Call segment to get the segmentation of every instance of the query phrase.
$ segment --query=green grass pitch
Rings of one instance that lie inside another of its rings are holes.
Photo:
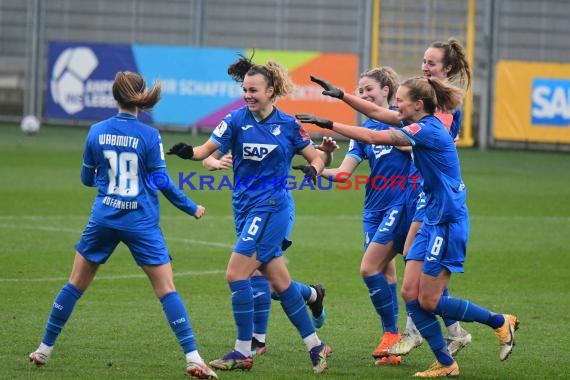
[[[183,356],[149,284],[123,245],[118,249],[83,296],[57,343],[50,361],[42,370],[28,364],[27,354],[38,346],[55,295],[68,278],[76,244],[89,215],[94,189],[81,186],[79,175],[86,128],[44,127],[37,136],[25,136],[14,124],[0,126],[0,311],[0,379],[162,379],[183,378],[185,366]],[[473,334],[473,342],[457,356],[463,379],[507,379],[568,378],[570,370],[570,156],[566,153],[461,150],[460,155],[471,217],[471,232],[465,274],[452,276],[451,293],[497,311],[516,313],[521,321],[514,351],[507,362],[499,362],[496,336],[487,326],[463,324]],[[375,367],[371,355],[380,335],[380,325],[359,274],[362,245],[361,227],[362,189],[339,191],[294,191],[298,214],[292,237],[295,245],[286,253],[293,278],[308,283],[322,282],[326,287],[327,322],[318,335],[334,349],[326,379],[404,379],[429,366],[434,359],[426,344],[411,353],[398,368]],[[178,211],[161,196],[161,223],[172,256],[177,288],[186,303],[202,356],[208,361],[221,356],[233,347],[235,332],[228,289],[223,275],[235,238],[228,190],[185,190],[187,194],[207,208],[205,219],[197,221]],[[308,354],[298,335],[277,303],[273,302],[268,335],[268,354],[257,359],[251,372],[219,373],[221,379],[314,379]],[[220,175],[230,173],[206,172],[199,163],[168,157],[169,173],[176,179],[178,172]],[[180,140],[199,143],[208,137],[163,133],[165,148]],[[405,322],[405,309],[400,302],[400,329]],[[334,156],[337,164],[341,162],[346,145]],[[367,164],[363,164],[357,174],[366,174]],[[398,271],[401,280],[403,264],[399,258]]]

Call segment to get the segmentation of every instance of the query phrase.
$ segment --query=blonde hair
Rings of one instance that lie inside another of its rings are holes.
[[[280,97],[286,96],[294,92],[295,86],[285,67],[273,60],[269,60],[265,65],[259,65],[252,62],[255,51],[254,51],[251,57],[247,58],[242,55],[239,56],[239,59],[228,67],[228,74],[236,81],[241,83],[246,76],[259,74],[263,76],[268,86],[274,87],[273,99]]]
[[[408,97],[413,101],[422,100],[424,104],[424,110],[430,114],[434,114],[438,110],[446,112],[456,109],[461,105],[464,95],[464,90],[453,85],[442,81],[436,78],[414,77],[404,81],[400,86],[408,88]]]
[[[391,103],[399,85],[399,77],[395,70],[389,66],[383,66],[371,69],[361,74],[360,78],[368,77],[376,81],[381,87],[388,86],[389,90],[388,95],[388,103]]]

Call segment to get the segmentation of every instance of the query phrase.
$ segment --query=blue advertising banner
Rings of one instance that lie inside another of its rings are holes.
[[[114,115],[117,111],[116,104],[112,95],[112,86],[115,74],[119,71],[136,71],[142,75],[150,87],[155,80],[160,81],[162,86],[161,100],[153,110],[139,116],[144,120],[155,124],[179,126],[185,128],[200,121],[228,104],[234,104],[241,99],[241,87],[227,75],[227,66],[235,61],[238,54],[245,53],[234,49],[202,48],[149,45],[133,45],[50,42],[48,52],[48,73],[49,83],[46,99],[45,117],[53,118],[83,120],[100,120]]]
[[[98,120],[113,116],[117,111],[116,104],[112,95],[112,85],[116,72],[125,70],[136,71],[137,69],[130,45],[84,44],[53,42],[49,44],[48,55],[48,87],[46,101],[45,116],[54,118],[73,119]]]
[[[184,128],[194,125],[214,128],[229,111],[244,105],[241,86],[227,74],[227,68],[241,55],[248,57],[253,55],[253,50],[156,45],[97,44],[74,42],[50,42],[48,49],[48,83],[44,116],[48,118],[93,121],[105,119],[115,114],[117,109],[112,93],[114,78],[118,71],[134,71],[141,74],[150,88],[156,80],[162,84],[161,100],[151,111],[138,115],[141,120],[148,123]],[[318,109],[336,120],[350,124],[355,124],[355,112],[347,107],[338,107],[335,100],[321,95],[322,88],[309,80],[310,74],[335,79],[335,83],[343,88],[352,88],[357,77],[358,57],[354,54],[327,53],[303,51],[282,51],[255,49],[254,62],[264,64],[269,60],[276,60],[286,68],[297,86],[296,92],[279,100],[278,107],[291,114]]]

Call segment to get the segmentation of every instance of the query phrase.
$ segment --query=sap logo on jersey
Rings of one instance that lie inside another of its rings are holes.
[[[563,127],[568,127],[570,124],[570,80],[560,79],[548,79],[540,78],[532,80],[532,105],[531,116],[533,125],[543,125]]]
[[[277,147],[277,145],[269,144],[243,143],[243,158],[256,161],[261,161],[271,152]]]
[[[393,147],[394,146],[377,145],[373,145],[372,148],[373,151],[376,159],[378,159],[382,156],[388,154],[392,151]]]

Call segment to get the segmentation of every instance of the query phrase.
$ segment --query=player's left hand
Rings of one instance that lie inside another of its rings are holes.
[[[317,181],[316,176],[317,178],[317,171],[315,167],[311,165],[299,165],[295,166],[292,166],[292,169],[302,171],[306,177],[310,178],[314,185],[316,185]]]
[[[197,209],[193,216],[196,218],[194,219],[201,219],[204,215],[206,210],[204,206],[198,205]]]
[[[322,128],[328,129],[332,129],[333,127],[333,121],[327,119],[319,118],[313,115],[309,114],[298,114],[294,116],[303,123],[309,123],[314,124]]]
[[[344,95],[344,93],[341,89],[334,86],[334,85],[327,81],[321,78],[316,77],[311,75],[310,77],[311,81],[312,81],[320,85],[324,90],[322,93],[324,95],[340,99],[343,99]]]

